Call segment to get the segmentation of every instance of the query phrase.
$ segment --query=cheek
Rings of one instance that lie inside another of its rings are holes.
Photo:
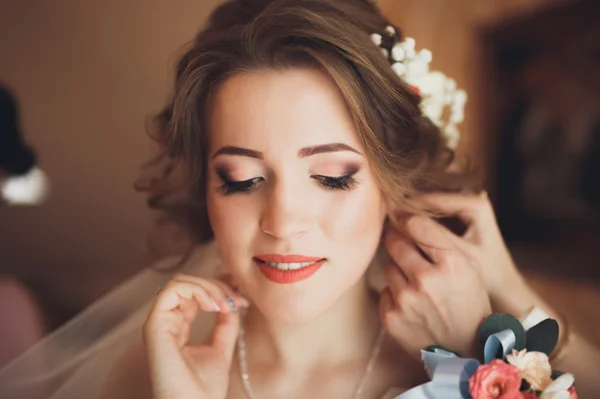
[[[207,210],[211,226],[224,263],[228,265],[234,265],[238,263],[236,260],[244,256],[248,253],[248,248],[252,242],[252,238],[256,233],[258,213],[259,213],[258,206],[251,198],[243,196],[236,196],[224,197],[219,193],[209,193],[207,196]]]
[[[321,229],[326,232],[328,237],[336,242],[345,243],[349,245],[361,243],[364,241],[373,241],[374,236],[376,241],[380,235],[385,215],[385,208],[382,196],[378,188],[373,182],[365,183],[351,192],[345,193],[330,201],[321,218]]]

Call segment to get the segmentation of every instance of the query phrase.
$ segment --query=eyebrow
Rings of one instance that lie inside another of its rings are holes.
[[[213,159],[219,155],[223,155],[244,156],[259,159],[264,159],[263,153],[253,150],[245,148],[232,146],[226,146],[221,148],[213,155]]]
[[[346,144],[340,143],[332,143],[330,144],[326,144],[303,148],[298,152],[298,157],[302,158],[318,154],[337,152],[344,151],[350,151],[359,154],[361,153],[350,146]]]
[[[340,143],[332,143],[328,144],[318,145],[300,149],[298,153],[298,157],[303,158],[319,154],[347,151],[353,152],[357,154],[362,155],[359,151],[346,144]],[[244,156],[259,159],[264,159],[264,156],[262,152],[245,148],[233,146],[226,146],[219,149],[213,156],[213,158],[222,155]]]

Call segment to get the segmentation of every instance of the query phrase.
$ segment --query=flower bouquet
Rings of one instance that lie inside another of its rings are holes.
[[[483,322],[479,334],[479,340],[483,347],[483,363],[475,359],[463,358],[439,346],[431,346],[421,352],[424,364],[431,381],[411,389],[396,397],[396,399],[456,399],[460,398],[485,399],[578,399],[574,384],[574,376],[551,368],[549,357],[558,343],[559,331],[558,322],[549,318],[540,308],[534,308],[521,322],[511,315],[494,313]]]

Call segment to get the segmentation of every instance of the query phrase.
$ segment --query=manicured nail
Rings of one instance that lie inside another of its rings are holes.
[[[250,301],[240,294],[238,294],[238,298],[240,302],[241,302],[244,307],[249,307],[250,305]]]
[[[212,298],[210,298],[210,302],[212,305],[214,309],[214,311],[219,312],[221,311],[221,309],[214,299]]]
[[[229,306],[233,312],[237,312],[238,310],[236,305],[234,301],[230,296],[226,296],[225,298]]]

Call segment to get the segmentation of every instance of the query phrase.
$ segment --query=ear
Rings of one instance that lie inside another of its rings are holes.
[[[412,211],[407,205],[395,202],[386,198],[384,207],[386,216],[385,217],[386,222],[396,223],[400,220],[406,219],[406,218],[415,213],[413,209]]]

